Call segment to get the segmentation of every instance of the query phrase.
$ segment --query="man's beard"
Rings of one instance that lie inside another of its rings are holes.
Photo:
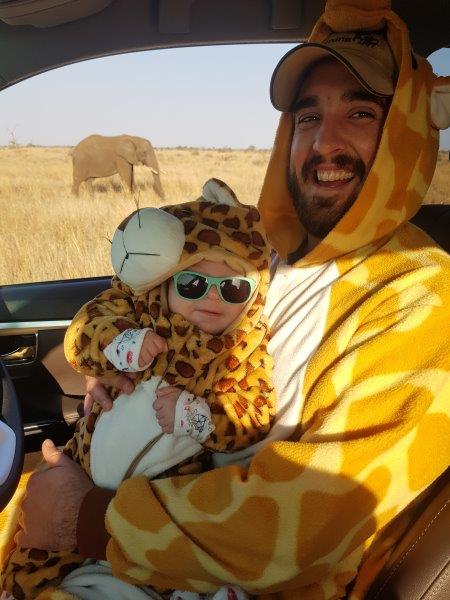
[[[351,170],[358,179],[360,183],[346,199],[339,201],[339,195],[333,196],[324,196],[316,195],[308,196],[302,192],[298,179],[294,171],[290,169],[288,176],[288,185],[298,217],[308,233],[316,238],[323,239],[335,226],[354,203],[359,193],[365,178],[366,169],[362,160],[342,154],[335,157],[332,162],[338,170]],[[314,172],[321,163],[325,163],[325,159],[318,154],[302,165],[301,180],[306,183],[308,179],[315,176]]]

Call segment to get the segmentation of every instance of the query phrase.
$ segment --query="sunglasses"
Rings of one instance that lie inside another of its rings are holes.
[[[246,303],[251,297],[256,287],[256,282],[250,278],[238,276],[215,277],[191,271],[184,270],[175,274],[173,277],[176,292],[181,299],[192,300],[199,300],[207,295],[212,285],[216,287],[219,296],[225,303],[236,304]]]

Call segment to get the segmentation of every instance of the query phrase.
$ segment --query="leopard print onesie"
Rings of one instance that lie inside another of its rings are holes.
[[[253,207],[240,205],[229,188],[217,179],[204,186],[203,197],[196,201],[162,208],[182,222],[185,234],[185,241],[178,263],[150,289],[137,294],[115,277],[112,286],[80,309],[67,331],[65,342],[66,356],[74,368],[83,374],[97,376],[116,371],[102,351],[119,333],[129,328],[150,327],[167,341],[169,351],[159,355],[153,365],[137,375],[136,384],[155,376],[163,376],[168,385],[175,385],[207,400],[215,429],[204,445],[204,453],[166,472],[164,476],[195,471],[204,468],[211,451],[231,452],[256,442],[266,435],[275,413],[274,395],[271,380],[272,360],[267,353],[268,329],[262,312],[269,281],[270,252],[258,211]],[[178,314],[171,314],[167,311],[165,285],[161,280],[203,259],[222,260],[246,270],[246,274],[258,280],[257,289],[239,317],[224,333],[216,335],[205,333]],[[55,589],[65,576],[85,560],[76,552],[68,554],[34,549],[19,549],[13,547],[3,568],[2,585],[18,600],[25,598],[68,598],[67,593]],[[90,461],[91,440],[101,409],[96,403],[89,417],[80,419],[73,437],[63,450],[91,476]],[[233,196],[235,205],[221,203],[223,192]],[[130,216],[118,228],[125,229]]]

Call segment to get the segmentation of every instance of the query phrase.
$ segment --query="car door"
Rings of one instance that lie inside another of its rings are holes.
[[[0,286],[0,354],[13,383],[21,405],[24,430],[25,452],[38,451],[43,440],[49,436],[58,444],[63,444],[71,434],[75,421],[81,413],[85,386],[83,377],[75,372],[68,364],[64,356],[63,341],[66,328],[80,306],[109,286],[110,277],[99,277],[88,279],[80,279]]]

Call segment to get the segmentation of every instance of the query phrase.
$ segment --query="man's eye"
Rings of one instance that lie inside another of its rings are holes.
[[[297,115],[295,119],[295,124],[298,126],[305,126],[314,122],[318,120],[319,118],[317,114],[310,114],[306,115]]]
[[[372,112],[368,111],[360,110],[353,113],[352,113],[351,117],[356,119],[360,119],[375,118],[375,116]]]

